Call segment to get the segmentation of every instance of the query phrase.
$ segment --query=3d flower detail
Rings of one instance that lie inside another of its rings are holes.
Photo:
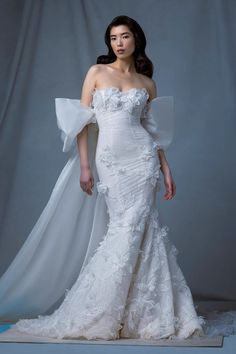
[[[134,108],[141,105],[143,96],[142,93],[134,91],[134,93],[129,95],[126,95],[121,97],[121,101],[123,104],[123,109],[129,112],[131,114]]]
[[[117,170],[118,173],[121,174],[125,174],[123,173],[127,172],[127,168],[125,167],[119,167]]]
[[[115,157],[109,147],[108,146],[104,148],[102,153],[99,156],[99,160],[103,163],[108,167],[112,167],[111,166],[116,164],[114,157]]]
[[[147,147],[145,147],[141,154],[141,158],[144,160],[148,160],[153,157],[155,157],[156,154],[155,149],[151,149]]]
[[[96,183],[98,193],[102,194],[106,194],[108,191],[108,186],[107,186],[101,182],[97,182],[97,185]]]
[[[98,90],[93,93],[93,105],[96,110],[103,112],[122,110],[128,111],[128,112],[133,114],[134,110],[140,109],[141,105],[147,101],[148,95],[147,90],[133,89],[127,91],[129,92],[124,92],[120,91],[118,87],[110,87],[103,91]]]
[[[157,141],[154,141],[153,144],[153,148],[154,150],[158,150],[159,149],[159,145]]]
[[[132,224],[131,227],[130,226],[132,232],[138,231],[139,232],[143,230],[143,225],[142,227],[141,223],[137,224]]]

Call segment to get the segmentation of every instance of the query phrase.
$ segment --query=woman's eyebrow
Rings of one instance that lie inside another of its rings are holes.
[[[128,32],[125,32],[121,33],[121,35],[127,34],[131,34]],[[110,37],[117,36],[115,35],[110,35]]]

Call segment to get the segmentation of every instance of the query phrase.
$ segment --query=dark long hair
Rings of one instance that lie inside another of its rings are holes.
[[[98,56],[97,60],[97,64],[106,64],[114,62],[116,60],[116,56],[113,51],[110,42],[110,32],[112,27],[122,25],[126,25],[133,34],[135,39],[135,50],[133,54],[135,66],[136,71],[151,78],[153,74],[153,65],[151,61],[145,53],[146,42],[146,38],[144,33],[142,29],[138,23],[133,19],[127,16],[116,16],[111,22],[108,26],[105,33],[105,42],[108,48],[108,55],[102,55]]]

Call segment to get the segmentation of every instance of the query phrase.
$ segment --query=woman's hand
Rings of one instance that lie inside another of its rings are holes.
[[[164,182],[166,191],[164,195],[164,199],[166,200],[170,200],[171,199],[175,196],[176,192],[176,186],[171,173],[170,170],[169,171],[165,171],[163,172],[164,178]]]
[[[94,180],[93,176],[89,167],[83,167],[81,168],[80,181],[80,185],[83,191],[87,193],[88,195],[92,195],[93,189],[92,191],[94,184]]]

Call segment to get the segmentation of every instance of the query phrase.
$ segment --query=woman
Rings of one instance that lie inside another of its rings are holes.
[[[171,140],[172,130],[168,116],[171,105],[171,99],[158,100],[155,83],[152,79],[152,64],[145,54],[146,39],[143,32],[137,22],[127,16],[117,16],[108,27],[104,38],[109,49],[108,55],[99,57],[97,65],[93,65],[87,73],[82,90],[81,101],[74,102],[68,99],[57,99],[57,112],[59,127],[63,130],[64,151],[70,149],[76,136],[80,160],[80,187],[91,199],[95,182],[91,160],[93,151],[89,139],[92,123],[97,123],[99,130],[95,156],[96,168],[99,180],[96,184],[99,198],[103,198],[109,217],[106,233],[102,239],[93,243],[90,253],[77,279],[58,309],[48,316],[41,316],[37,319],[22,319],[14,326],[18,331],[58,338],[117,339],[122,337],[131,338],[157,339],[178,337],[183,338],[203,334],[202,325],[203,319],[196,314],[190,292],[183,275],[176,261],[176,249],[168,240],[166,227],[160,227],[156,205],[156,193],[159,188],[159,169],[163,174],[166,191],[164,197],[167,201],[174,197],[176,189],[164,152]],[[162,122],[161,115],[157,126],[153,117],[154,112],[161,114],[161,105],[167,113]],[[74,108],[77,112],[71,117]],[[104,215],[99,221],[103,223]]]

